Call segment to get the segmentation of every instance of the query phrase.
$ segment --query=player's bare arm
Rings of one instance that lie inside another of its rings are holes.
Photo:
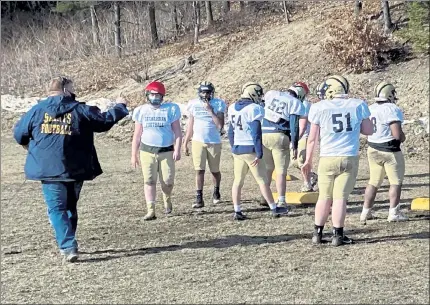
[[[189,153],[189,146],[188,148],[189,142],[190,142],[193,135],[194,121],[194,116],[190,114],[187,126],[187,128],[184,139],[183,138],[184,152],[186,156],[187,156],[191,155]]]
[[[132,142],[132,148],[131,165],[134,169],[135,168],[140,165],[139,154],[139,147],[141,136],[143,131],[143,127],[141,123],[135,122],[135,127]]]
[[[390,129],[393,137],[397,140],[398,140],[402,143],[404,142],[406,138],[401,126],[401,123],[398,121],[394,122],[393,121],[390,125]]]

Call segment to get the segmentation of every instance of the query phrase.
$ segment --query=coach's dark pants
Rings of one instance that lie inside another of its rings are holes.
[[[66,252],[72,250],[77,250],[78,245],[75,237],[78,221],[77,204],[83,183],[83,181],[73,181],[69,182],[57,181],[42,181],[42,189],[47,208],[47,213],[51,224],[55,232],[55,237],[60,250]]]

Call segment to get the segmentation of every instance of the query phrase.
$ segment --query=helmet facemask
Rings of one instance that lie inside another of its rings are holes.
[[[146,91],[146,97],[149,103],[154,106],[160,106],[163,101],[163,95],[155,91]]]

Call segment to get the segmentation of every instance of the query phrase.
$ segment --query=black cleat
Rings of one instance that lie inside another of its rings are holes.
[[[241,212],[235,212],[234,214],[234,218],[233,216],[234,220],[242,221],[240,220],[245,220],[248,218]]]
[[[204,207],[204,203],[203,196],[201,195],[197,195],[196,200],[192,207],[195,208],[202,208]]]

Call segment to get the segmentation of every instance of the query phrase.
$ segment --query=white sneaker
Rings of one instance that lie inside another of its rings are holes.
[[[64,262],[75,263],[78,259],[79,258],[77,250],[69,250],[67,251],[60,251],[60,252],[63,257]]]
[[[360,222],[367,222],[365,221],[375,219],[377,218],[373,215],[371,210],[369,209],[367,212],[363,211],[362,212],[360,216]]]
[[[389,214],[387,220],[389,222],[393,222],[408,221],[408,217],[401,212],[400,209],[400,203],[396,208],[392,209],[389,210]]]
[[[301,192],[312,192],[314,191],[312,186],[310,185],[303,185],[301,188]]]
[[[279,202],[278,200],[277,205],[277,207],[282,208],[288,208],[287,203],[285,202]]]

